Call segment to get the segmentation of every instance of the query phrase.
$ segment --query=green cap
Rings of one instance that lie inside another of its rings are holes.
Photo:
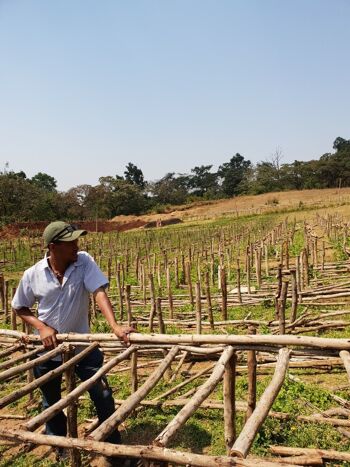
[[[78,230],[75,226],[65,222],[61,221],[56,221],[49,224],[45,229],[43,233],[43,237],[46,248],[50,243],[57,241],[63,241],[68,242],[73,241],[83,235],[87,234],[87,230]]]

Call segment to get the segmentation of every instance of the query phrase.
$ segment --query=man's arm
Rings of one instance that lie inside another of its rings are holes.
[[[104,288],[100,286],[93,294],[96,301],[102,313],[106,319],[112,329],[114,334],[126,344],[130,343],[129,342],[129,335],[131,332],[135,332],[135,329],[131,327],[123,327],[119,325],[116,321],[113,309],[110,301],[108,297]]]
[[[18,316],[26,323],[38,330],[40,335],[41,340],[44,346],[49,349],[57,346],[56,335],[57,331],[41,321],[32,313],[30,309],[26,307],[22,307],[22,308],[15,310]]]

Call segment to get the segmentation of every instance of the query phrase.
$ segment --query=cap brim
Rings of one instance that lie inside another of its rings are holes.
[[[69,242],[77,239],[81,236],[83,236],[87,234],[88,232],[85,230],[75,230],[72,232],[70,232],[67,234],[62,238],[57,239],[57,241]]]

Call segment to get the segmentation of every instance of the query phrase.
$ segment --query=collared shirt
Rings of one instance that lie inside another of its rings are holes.
[[[91,256],[85,252],[79,252],[77,261],[71,264],[66,270],[61,284],[49,266],[47,256],[25,271],[12,301],[12,307],[17,310],[24,307],[31,308],[37,301],[38,305],[38,319],[54,329],[59,333],[75,332],[80,333],[89,333],[88,315],[89,307],[89,293],[93,293],[100,287],[108,286],[108,281]]]

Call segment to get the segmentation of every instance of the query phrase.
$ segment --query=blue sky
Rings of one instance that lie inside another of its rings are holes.
[[[349,0],[171,0],[110,1],[104,0],[0,0],[0,171],[8,161],[14,171],[24,170],[30,177],[41,170],[55,177],[61,191],[82,183],[97,184],[100,176],[122,174],[127,163],[132,161],[143,170],[146,179],[154,180],[170,172],[188,172],[196,165],[213,164],[215,168],[237,152],[254,162],[268,159],[278,146],[283,150],[283,162],[316,158],[331,149],[336,136],[350,138],[349,116],[350,104],[349,82],[350,4]]]

